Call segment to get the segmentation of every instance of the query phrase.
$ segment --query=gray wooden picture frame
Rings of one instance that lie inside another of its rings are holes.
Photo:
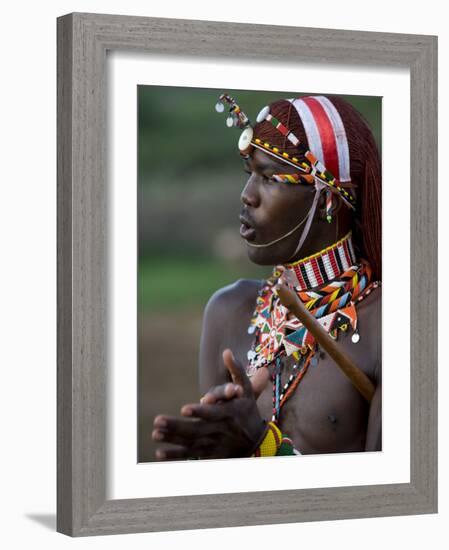
[[[75,13],[58,18],[58,384],[57,531],[76,536],[236,526],[431,513],[437,512],[437,96],[437,37],[430,36],[183,20]],[[131,50],[150,53],[235,59],[242,56],[257,59],[376,65],[410,68],[411,78],[411,351],[411,483],[153,498],[106,500],[106,386],[108,361],[107,344],[107,245],[108,241],[106,151],[106,54],[108,50]]]

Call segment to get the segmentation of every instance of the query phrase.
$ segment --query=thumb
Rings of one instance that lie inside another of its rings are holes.
[[[251,382],[245,371],[243,366],[234,356],[231,350],[228,348],[224,350],[222,355],[224,364],[231,376],[233,383],[238,384],[243,388],[244,394],[246,396],[254,395],[253,393]]]

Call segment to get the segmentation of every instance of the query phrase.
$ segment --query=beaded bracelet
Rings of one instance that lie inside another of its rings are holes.
[[[282,433],[278,427],[274,422],[271,421],[267,423],[267,428],[264,436],[260,444],[251,456],[256,457],[287,456],[300,454],[295,448],[291,439],[287,435]]]

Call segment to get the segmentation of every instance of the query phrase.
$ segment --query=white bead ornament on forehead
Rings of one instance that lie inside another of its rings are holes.
[[[215,108],[216,112],[221,113],[224,111],[224,107],[223,103],[219,102],[217,102],[215,106]]]
[[[251,141],[253,137],[253,130],[251,127],[247,127],[241,134],[239,139],[238,146],[240,151],[242,151],[246,150],[251,143]]]
[[[257,123],[259,123],[265,120],[270,111],[270,110],[269,106],[264,106],[266,107],[262,108],[258,115],[256,119]]]

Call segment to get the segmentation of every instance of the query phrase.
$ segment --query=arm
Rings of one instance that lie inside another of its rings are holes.
[[[216,396],[215,403],[193,404],[182,408],[183,419],[159,415],[155,418],[153,436],[156,441],[165,441],[179,446],[174,449],[169,449],[156,453],[160,459],[186,458],[190,456],[200,456],[214,458],[233,456],[248,456],[248,452],[260,434],[262,420],[254,397],[267,382],[268,373],[263,369],[257,379],[257,383],[252,387],[241,362],[234,358],[229,350],[223,354],[226,348],[238,347],[240,335],[246,332],[259,284],[249,281],[241,280],[216,292],[209,301],[206,307],[203,322],[200,351],[200,387],[203,395],[211,388],[220,388],[219,393],[224,391],[224,385],[232,380],[236,386],[240,386],[241,393],[231,384],[225,394]]]
[[[199,377],[200,391],[203,396],[212,387],[232,381],[223,361],[223,351],[228,348],[233,350],[236,356],[241,362],[245,362],[246,356],[242,356],[242,335],[247,335],[247,329],[253,312],[254,306],[262,281],[242,279],[219,290],[212,295],[205,309],[203,320],[199,357]]]
[[[230,287],[226,287],[215,292],[209,300],[204,313],[200,343],[199,360],[199,384],[201,394],[205,394],[209,388],[229,382],[230,378],[222,360],[223,344],[222,344],[229,321],[226,317],[226,305]]]

